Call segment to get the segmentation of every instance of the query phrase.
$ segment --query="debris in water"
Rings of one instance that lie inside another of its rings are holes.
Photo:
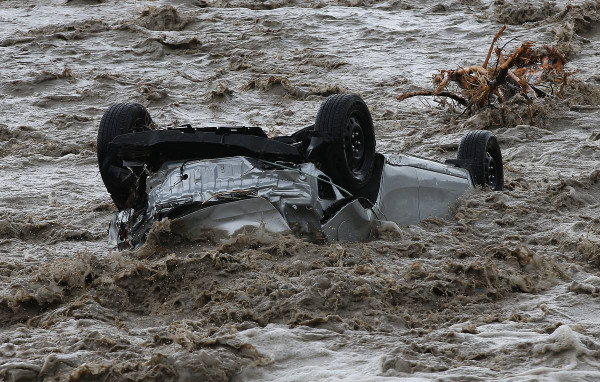
[[[505,45],[501,47],[495,44],[507,27],[503,26],[494,37],[485,60],[482,65],[473,65],[468,67],[452,70],[442,70],[433,76],[433,90],[424,90],[409,92],[400,95],[396,98],[400,101],[417,96],[428,96],[449,98],[461,105],[468,111],[472,112],[486,108],[506,108],[506,101],[516,94],[520,94],[528,101],[530,124],[534,124],[531,108],[533,99],[540,98],[555,94],[553,85],[560,85],[557,95],[561,95],[568,77],[573,73],[564,72],[564,67],[566,60],[557,47],[544,45],[543,49],[535,49],[533,41],[526,41],[509,55],[505,55],[503,51]],[[488,66],[493,51],[496,56],[496,61],[492,68]]]

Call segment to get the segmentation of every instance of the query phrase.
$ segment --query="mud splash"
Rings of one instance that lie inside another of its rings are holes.
[[[182,31],[186,26],[194,21],[192,17],[181,16],[173,6],[164,6],[159,8],[151,7],[145,8],[141,13],[139,20],[140,25],[148,29],[156,31]]]

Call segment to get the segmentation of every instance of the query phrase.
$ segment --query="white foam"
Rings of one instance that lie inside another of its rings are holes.
[[[239,333],[241,339],[251,344],[260,352],[274,361],[271,365],[257,369],[253,368],[244,370],[234,378],[234,381],[254,380],[292,382],[297,381],[301,382],[317,380],[322,381],[387,381],[396,379],[378,375],[380,368],[380,362],[384,354],[384,348],[377,351],[371,348],[355,347],[348,344],[348,337],[328,330],[305,327],[289,328],[284,326],[271,324],[263,328],[250,329]],[[408,381],[424,381],[429,379],[417,378],[402,379]],[[379,341],[378,336],[373,335],[373,345]],[[367,335],[362,332],[358,334]]]

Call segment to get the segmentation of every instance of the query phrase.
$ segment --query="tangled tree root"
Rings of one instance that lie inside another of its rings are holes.
[[[476,65],[453,70],[442,70],[433,76],[433,90],[421,90],[401,94],[396,98],[400,101],[417,96],[429,96],[438,98],[440,103],[445,103],[448,98],[465,108],[465,112],[475,112],[482,109],[489,108],[506,107],[506,101],[515,95],[520,94],[527,100],[529,111],[530,124],[534,124],[531,106],[534,99],[555,95],[560,96],[571,74],[564,71],[566,60],[557,47],[544,45],[542,49],[535,49],[533,41],[526,41],[509,55],[503,54],[503,48],[496,45],[498,40],[507,27],[503,26],[494,37],[482,66]],[[494,67],[487,67],[493,52],[497,57]],[[554,86],[560,86],[556,94]]]

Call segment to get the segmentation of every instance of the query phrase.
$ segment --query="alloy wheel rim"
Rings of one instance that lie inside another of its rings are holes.
[[[489,186],[490,188],[495,189],[497,185],[498,180],[497,175],[497,168],[496,163],[489,151],[485,153],[484,164],[484,178],[485,184]]]
[[[352,115],[347,121],[345,128],[345,138],[346,158],[350,168],[355,173],[359,171],[364,161],[365,151],[365,142],[363,129],[357,117]]]

